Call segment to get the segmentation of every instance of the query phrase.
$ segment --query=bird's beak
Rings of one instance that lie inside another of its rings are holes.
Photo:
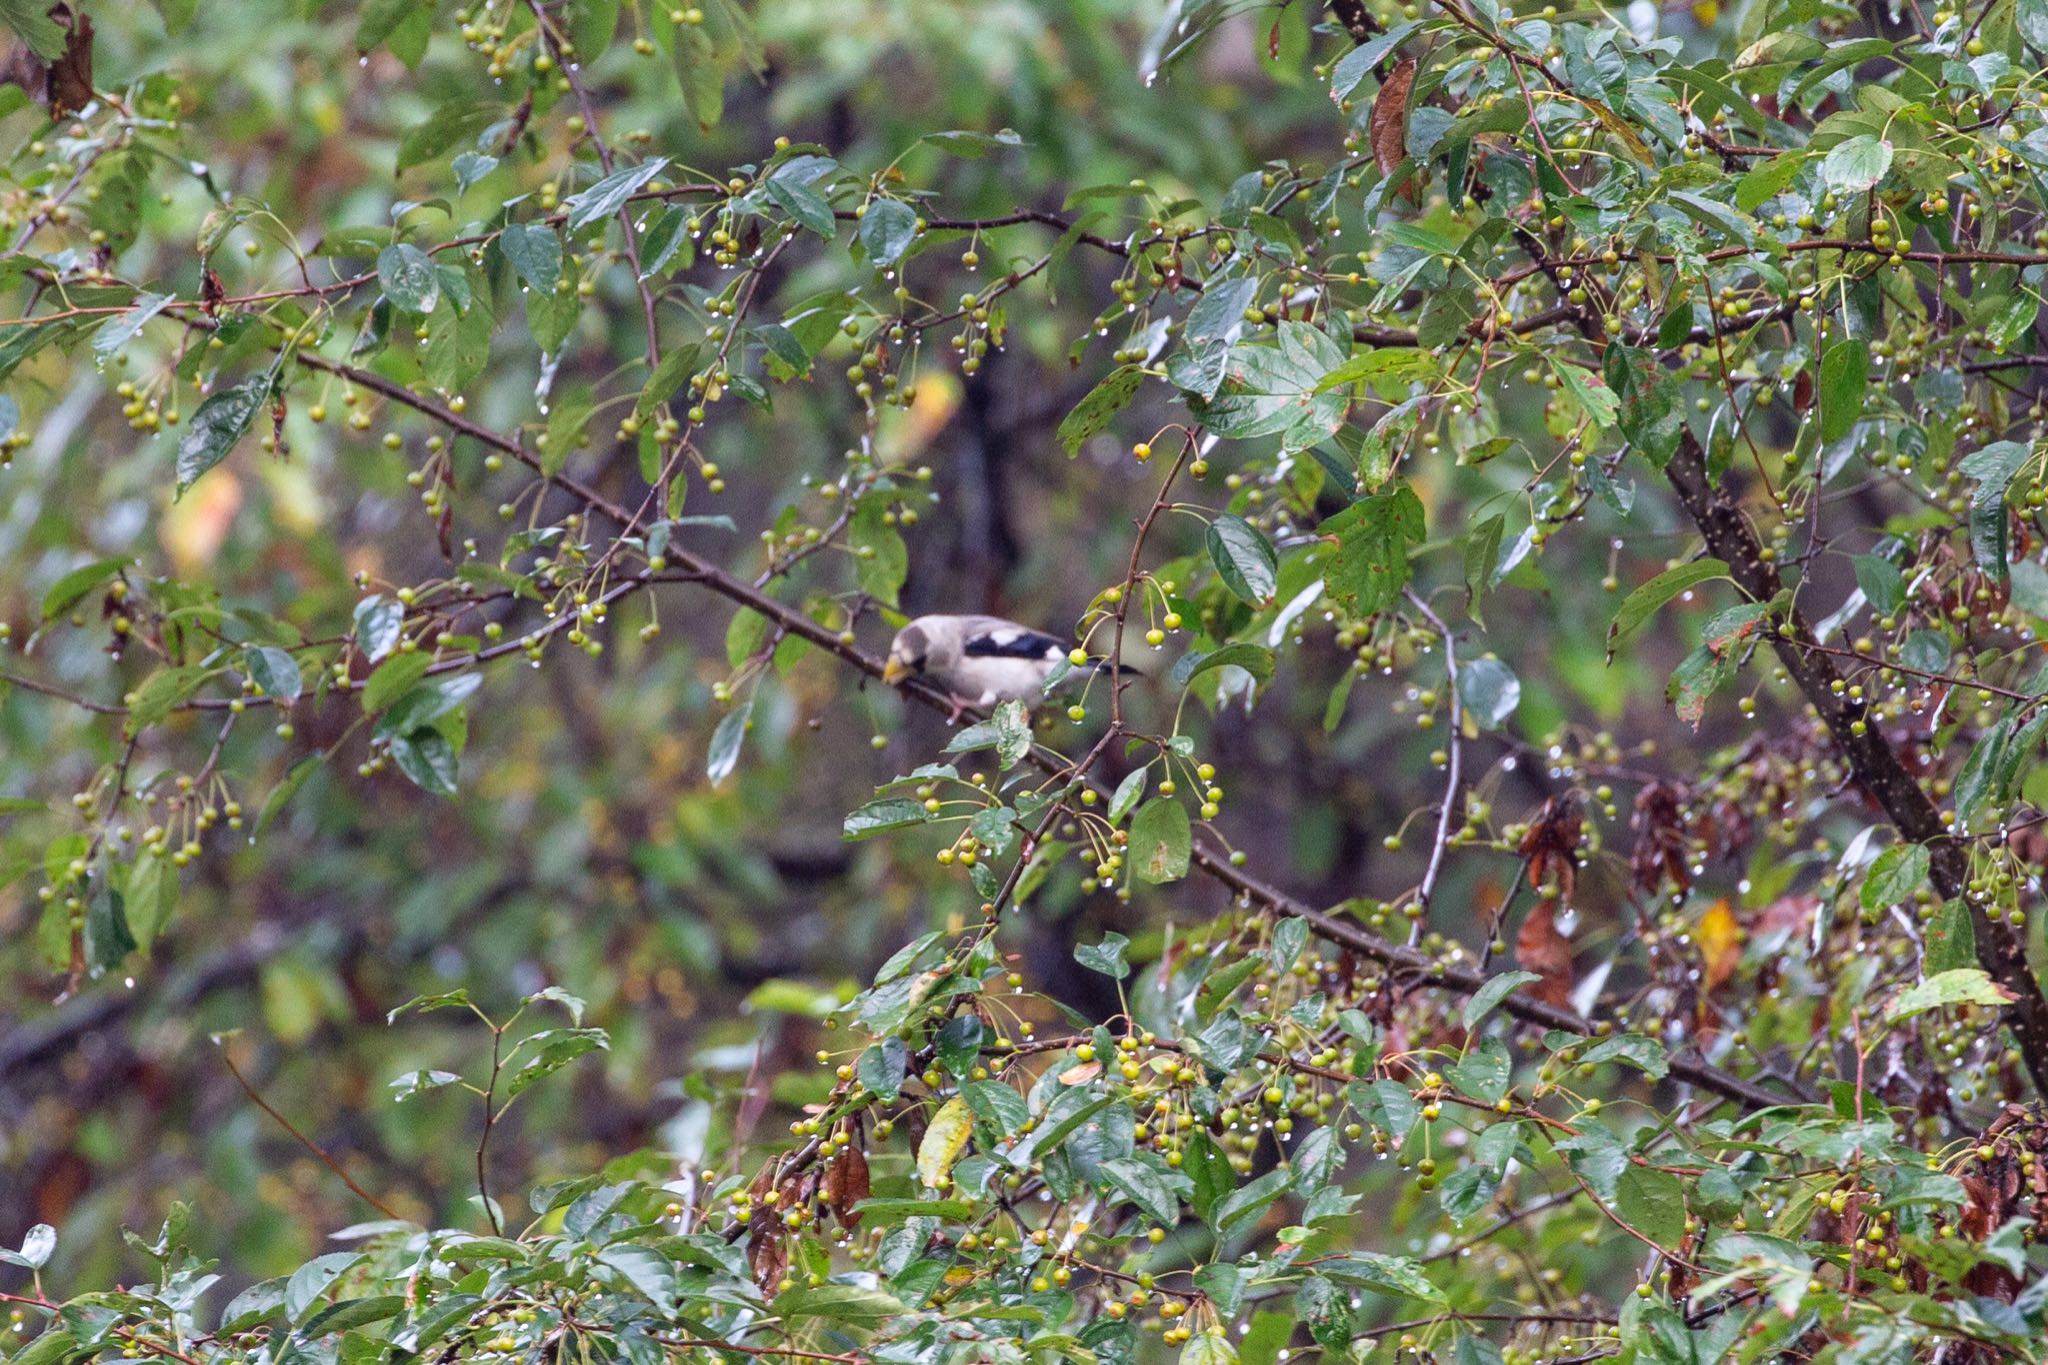
[[[885,663],[881,676],[885,683],[893,686],[901,683],[910,673],[910,669],[895,657],[890,657]]]

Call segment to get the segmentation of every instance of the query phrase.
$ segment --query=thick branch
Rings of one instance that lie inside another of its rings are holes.
[[[1902,838],[1929,847],[1932,883],[1945,899],[1962,899],[1969,909],[1981,968],[2015,997],[2004,1011],[2038,1091],[2048,1095],[2048,1002],[2028,961],[2023,938],[2008,925],[1992,921],[1966,893],[1967,859],[1962,845],[1949,833],[1934,802],[1908,771],[1877,725],[1866,721],[1864,705],[1833,689],[1840,675],[1832,655],[1817,649],[1813,630],[1795,606],[1785,620],[1790,634],[1773,633],[1773,645],[1783,666],[1826,725],[1858,783],[1886,814]],[[1710,480],[1703,448],[1688,431],[1665,471],[1712,555],[1726,562],[1735,581],[1757,602],[1771,601],[1783,588],[1777,569],[1762,557],[1762,545],[1738,506]]]

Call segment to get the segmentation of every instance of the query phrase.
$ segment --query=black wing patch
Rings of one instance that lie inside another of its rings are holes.
[[[972,657],[1009,657],[1042,660],[1056,653],[1064,653],[1064,645],[1054,637],[1020,627],[1005,627],[969,635],[963,643],[963,654]]]

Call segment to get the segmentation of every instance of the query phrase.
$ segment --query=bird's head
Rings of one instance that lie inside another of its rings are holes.
[[[889,685],[897,685],[913,675],[921,675],[926,667],[930,650],[930,642],[922,626],[914,622],[902,629],[895,637],[882,672],[882,680]]]

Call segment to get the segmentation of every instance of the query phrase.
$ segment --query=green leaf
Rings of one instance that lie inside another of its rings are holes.
[[[836,235],[836,219],[830,203],[815,190],[793,178],[778,175],[770,178],[765,185],[768,195],[801,226],[829,240]]]
[[[591,1052],[609,1049],[609,1037],[605,1030],[593,1028],[564,1028],[540,1031],[522,1040],[517,1048],[526,1058],[505,1084],[505,1096],[510,1099],[569,1063]]]
[[[400,642],[405,615],[405,606],[395,599],[377,593],[359,601],[354,610],[352,635],[357,649],[372,663],[379,661],[391,653]]]
[[[1149,766],[1135,769],[1120,781],[1112,796],[1106,816],[1112,826],[1119,824],[1144,796],[1149,780]]]
[[[40,606],[41,619],[46,623],[61,617],[99,588],[113,579],[130,561],[124,557],[98,560],[68,572],[58,579],[45,593]]]
[[[1218,1233],[1227,1235],[1233,1226],[1260,1213],[1283,1195],[1293,1183],[1294,1173],[1291,1168],[1283,1166],[1270,1171],[1240,1187],[1219,1201],[1211,1210],[1207,1220]]]
[[[923,823],[931,818],[921,802],[907,799],[884,799],[868,803],[846,816],[842,827],[842,838],[846,841],[859,841],[887,832]]]
[[[1606,380],[1616,399],[1616,422],[1625,440],[1655,466],[1662,470],[1676,450],[1683,430],[1682,395],[1675,377],[1663,367],[1653,352],[1616,343],[1609,345],[1605,362]]]
[[[680,390],[696,368],[699,348],[694,344],[670,349],[650,376],[635,403],[635,416],[644,420],[661,404],[668,401]]]
[[[88,897],[83,936],[87,961],[96,975],[114,969],[137,945],[125,913],[125,901],[121,892],[112,886],[106,875],[96,877]]]
[[[1934,1010],[1963,1005],[2002,1007],[2013,1000],[2011,993],[1993,981],[1981,968],[1969,967],[1949,970],[1927,978],[1904,991],[1887,1006],[1885,1016],[1889,1022],[1896,1023]]]
[[[1426,1302],[1441,1304],[1446,1302],[1444,1292],[1431,1283],[1423,1273],[1419,1262],[1412,1258],[1369,1252],[1354,1252],[1348,1256],[1322,1264],[1319,1269],[1331,1278]]]
[[[431,34],[433,9],[414,0],[368,0],[362,8],[355,37],[355,47],[364,55],[381,45],[386,46],[408,66],[417,66],[423,55]]]
[[[1686,1236],[1688,1215],[1684,1183],[1674,1174],[1651,1167],[1631,1165],[1621,1176],[1616,1188],[1615,1208],[1624,1221],[1657,1245],[1672,1250],[1678,1249]]]
[[[2048,53],[2048,0],[2019,0],[2013,17],[2015,30],[2036,53]]]
[[[503,106],[495,103],[483,103],[462,95],[437,107],[422,123],[408,130],[398,146],[396,168],[400,172],[436,158],[459,144],[473,139],[503,115]]]
[[[563,201],[568,232],[575,233],[618,212],[637,192],[658,175],[667,165],[666,158],[657,158],[642,164],[614,172],[583,191]]]
[[[613,1269],[626,1284],[651,1302],[663,1316],[673,1315],[677,1306],[678,1277],[675,1264],[650,1247],[630,1245],[614,1245],[601,1250],[596,1257],[597,1262]]]
[[[2033,448],[2013,441],[2000,441],[1985,446],[1962,460],[1958,467],[1963,476],[1979,481],[1971,504],[1970,535],[1976,561],[1995,582],[2004,584],[2009,578],[2008,553],[2009,526],[2005,500],[2009,485],[2019,470],[2034,459]]]
[[[273,376],[267,372],[211,394],[192,415],[178,447],[176,463],[176,493],[181,496],[192,484],[222,461],[248,429],[271,396]]]
[[[1264,535],[1240,517],[1225,513],[1210,524],[1206,540],[1209,556],[1222,582],[1237,597],[1254,606],[1262,605],[1272,596],[1276,585],[1277,557]]]
[[[1013,767],[1029,753],[1032,741],[1028,709],[1021,700],[1006,700],[996,705],[989,723],[994,731],[996,753],[1000,770],[1006,771]]]
[[[298,663],[287,651],[273,647],[258,647],[244,650],[244,669],[261,693],[288,706],[297,701],[303,690],[303,680]]]
[[[1145,376],[1145,370],[1139,365],[1124,365],[1115,370],[1092,390],[1061,420],[1056,436],[1070,457],[1075,456],[1087,441],[1107,427],[1109,423],[1130,401]]]
[[[1190,309],[1185,322],[1184,339],[1190,343],[1237,340],[1245,324],[1245,313],[1257,295],[1260,281],[1255,274],[1224,280],[1211,279],[1206,283],[1202,295]]]
[[[1808,155],[1802,150],[1794,150],[1758,162],[1737,181],[1734,197],[1737,207],[1746,213],[1752,213],[1765,202],[1785,189],[1797,175]]]
[[[1611,1061],[1624,1061],[1636,1067],[1653,1080],[1661,1080],[1669,1071],[1669,1057],[1667,1049],[1654,1039],[1642,1034],[1631,1033],[1618,1035],[1599,1041],[1580,1058],[1583,1064],[1596,1065]]]
[[[1102,1162],[1100,1169],[1111,1185],[1126,1196],[1151,1222],[1170,1229],[1179,1222],[1181,1209],[1180,1190],[1192,1187],[1188,1177],[1169,1171],[1165,1164],[1129,1156]]]
[[[124,737],[132,739],[143,730],[162,721],[175,709],[190,698],[211,674],[203,665],[160,668],[134,690],[123,728]]]
[[[1191,651],[1176,662],[1168,677],[1175,686],[1185,688],[1203,674],[1226,666],[1241,668],[1262,683],[1269,681],[1274,674],[1277,656],[1271,648],[1240,640],[1211,651]]]
[[[1508,665],[1496,659],[1482,658],[1463,664],[1459,671],[1457,686],[1466,713],[1483,729],[1499,729],[1515,711],[1521,698],[1521,683]]]
[[[855,570],[856,581],[864,592],[891,609],[897,606],[900,592],[908,573],[908,548],[900,532],[887,521],[886,499],[871,498],[864,501],[853,517],[848,533],[856,551]]]
[[[880,1290],[842,1283],[828,1283],[816,1286],[799,1286],[775,1296],[775,1312],[791,1319],[812,1318],[858,1326],[876,1326],[907,1312],[902,1300]]]
[[[552,228],[540,223],[510,223],[501,230],[498,240],[499,249],[520,279],[532,289],[543,294],[552,294],[562,277],[563,252],[560,239]]]
[[[101,325],[93,339],[93,348],[96,354],[103,358],[111,355],[136,338],[150,320],[159,314],[175,297],[170,294],[143,293],[137,296],[134,306]]]
[[[1475,1028],[1480,1021],[1519,986],[1541,980],[1540,974],[1518,970],[1500,973],[1488,979],[1469,999],[1462,1014],[1463,1025],[1469,1031]]]
[[[444,734],[435,729],[422,729],[391,739],[390,752],[402,773],[423,790],[439,796],[453,796],[457,790],[457,760],[453,746]]]
[[[1923,938],[1922,974],[1930,978],[1952,970],[1974,966],[1977,962],[1974,927],[1967,906],[1960,901],[1951,901],[1944,904],[1927,926]]]
[[[1025,140],[1015,131],[1006,127],[991,133],[969,130],[947,130],[925,134],[919,138],[920,142],[935,145],[966,159],[979,159],[992,150],[1025,146]]]
[[[1606,430],[1617,426],[1620,413],[1620,404],[1615,394],[1602,377],[1575,364],[1553,357],[1550,366],[1559,379],[1563,390],[1596,430]]]
[[[1130,940],[1122,934],[1111,932],[1106,934],[1099,945],[1077,945],[1073,951],[1074,958],[1080,965],[1118,980],[1126,978],[1131,971],[1125,956]]]
[[[1610,662],[1617,643],[1644,623],[1667,603],[1703,583],[1714,579],[1730,577],[1728,565],[1719,559],[1703,558],[1665,571],[1634,590],[1624,600],[1611,623],[1607,638],[1607,654]]]
[[[856,1066],[856,1079],[883,1101],[893,1101],[898,1095],[907,1072],[908,1052],[902,1039],[888,1038],[864,1051]]]
[[[379,281],[385,297],[397,308],[410,313],[425,315],[434,312],[440,298],[440,277],[429,257],[418,248],[408,243],[395,243],[380,252],[377,263]]]
[[[55,62],[65,54],[68,42],[68,31],[50,17],[50,6],[42,0],[0,0],[0,20],[15,32],[43,62]]]
[[[318,768],[325,756],[316,752],[299,759],[267,795],[254,827],[254,834],[261,835],[273,824],[277,816]]]
[[[362,1252],[335,1252],[316,1257],[302,1265],[291,1275],[286,1285],[283,1302],[287,1320],[295,1324],[304,1320],[310,1311],[341,1276],[364,1259]]]
[[[1372,615],[1389,606],[1409,580],[1409,550],[1426,535],[1425,515],[1419,498],[1405,483],[1351,505],[1318,525],[1317,535],[1331,544],[1325,556],[1325,577],[1329,593],[1354,616]]]
[[[1176,799],[1163,797],[1152,800],[1138,810],[1131,823],[1127,856],[1130,868],[1139,880],[1153,884],[1175,881],[1187,875],[1191,856],[1191,828],[1186,810]]]
[[[673,264],[677,269],[687,268],[695,259],[695,248],[687,228],[692,216],[686,208],[677,207],[666,210],[642,235],[640,243],[643,281],[664,274]]]
[[[1892,165],[1894,148],[1891,143],[1866,132],[1847,139],[1830,150],[1822,161],[1821,176],[1828,188],[1841,195],[1856,195],[1872,189],[1882,180]]]
[[[1275,342],[1239,342],[1229,352],[1218,391],[1212,399],[1191,398],[1189,407],[1212,433],[1232,440],[1277,434],[1285,451],[1306,449],[1335,433],[1348,412],[1349,399],[1341,392],[1318,392],[1324,376],[1345,363],[1346,350],[1316,327],[1297,322],[1282,322]]]
[[[869,203],[859,221],[857,237],[872,264],[880,268],[893,267],[901,260],[917,236],[918,213],[910,205],[894,199],[876,199]]]
[[[1880,615],[1893,615],[1903,606],[1905,598],[1904,578],[1899,568],[1886,559],[1875,555],[1856,555],[1851,561],[1856,580],[1873,610]]]
[[[1865,910],[1878,910],[1906,902],[1927,882],[1930,866],[1930,851],[1922,844],[1895,844],[1884,849],[1873,862],[1860,890],[1859,901]]]
[[[547,426],[540,444],[540,463],[542,472],[550,476],[561,472],[574,452],[581,447],[587,426],[596,406],[589,387],[580,386],[556,399],[548,414]]]
[[[1868,343],[1851,337],[1829,345],[1821,358],[1817,391],[1819,401],[1821,439],[1830,444],[1848,434],[1867,407],[1870,354]]]
[[[1222,1328],[1212,1327],[1191,1337],[1183,1347],[1177,1365],[1239,1365],[1239,1354]]]
[[[751,718],[753,701],[751,697],[722,718],[715,729],[707,752],[706,769],[708,780],[715,785],[730,775],[736,767],[743,743]]]
[[[415,686],[403,694],[377,721],[372,732],[375,739],[386,740],[438,726],[443,719],[451,715],[481,687],[482,678],[479,672],[464,672],[449,675]]]

